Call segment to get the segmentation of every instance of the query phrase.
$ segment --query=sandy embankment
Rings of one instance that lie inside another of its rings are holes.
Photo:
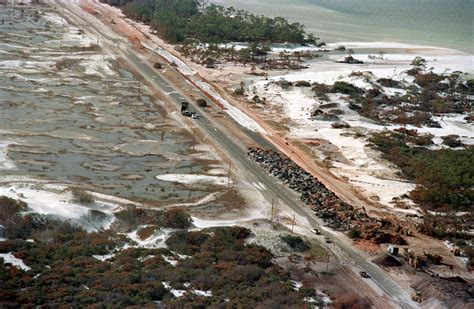
[[[332,152],[341,154],[346,160],[333,161],[331,170],[334,174],[346,178],[366,196],[393,209],[392,199],[410,192],[416,186],[396,177],[396,168],[380,159],[380,155],[366,146],[367,139],[353,136],[356,132],[365,135],[370,132],[397,128],[401,125],[383,126],[363,117],[348,108],[348,103],[342,96],[330,95],[330,102],[323,102],[317,99],[309,89],[295,87],[286,91],[272,83],[282,79],[294,82],[301,80],[331,85],[338,81],[345,81],[361,88],[370,89],[377,78],[392,78],[408,84],[414,79],[403,72],[410,68],[413,57],[420,56],[427,60],[427,67],[438,73],[460,71],[473,72],[473,56],[450,49],[399,44],[374,42],[375,43],[340,43],[330,44],[328,48],[335,48],[340,45],[353,49],[355,58],[365,62],[360,65],[352,65],[337,63],[344,55],[329,55],[326,59],[313,61],[308,69],[295,72],[276,73],[267,80],[256,80],[248,87],[252,92],[249,96],[256,94],[266,98],[268,104],[262,108],[269,113],[269,118],[276,118],[289,128],[289,132],[282,132],[292,140],[318,141],[322,144],[327,143],[336,147]],[[435,128],[404,126],[410,129],[416,129],[421,133],[430,133],[435,136],[434,140],[439,146],[442,136],[453,134],[459,135],[466,144],[474,144],[474,127],[463,120],[463,115],[449,115],[440,119],[436,118],[442,125],[441,129]],[[331,121],[317,121],[309,119],[311,111],[323,103],[338,103],[338,108],[345,112],[340,118],[351,125],[352,129],[335,129],[331,127]],[[397,92],[403,96],[404,90],[384,87],[385,94],[393,95]],[[330,151],[315,151],[323,159]],[[360,77],[348,76],[353,72],[366,72]],[[395,209],[404,212],[415,212],[416,208],[408,210]],[[380,50],[384,52],[382,60],[378,54]],[[368,55],[379,57],[374,59]]]

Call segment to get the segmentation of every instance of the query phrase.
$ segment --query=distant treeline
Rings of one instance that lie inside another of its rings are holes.
[[[306,35],[303,25],[296,23],[290,23],[285,19],[280,17],[272,18],[252,14],[246,11],[227,8],[217,5],[205,5],[197,0],[99,0],[104,3],[122,8],[123,13],[128,17],[151,25],[153,29],[157,31],[159,36],[172,43],[181,43],[188,39],[195,39],[203,43],[254,42],[288,43],[301,43],[314,42],[314,37]]]

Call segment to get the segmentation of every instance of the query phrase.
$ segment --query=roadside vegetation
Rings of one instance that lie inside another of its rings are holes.
[[[100,307],[156,306],[159,301],[161,306],[180,308],[192,304],[194,308],[217,307],[256,308],[279,308],[283,307],[310,308],[303,300],[307,297],[317,298],[315,290],[307,285],[295,291],[289,273],[273,263],[274,256],[264,247],[247,243],[247,238],[253,233],[244,227],[224,227],[187,231],[191,224],[191,218],[185,211],[173,209],[165,212],[131,207],[117,213],[113,229],[88,233],[76,226],[45,216],[21,213],[27,209],[27,204],[8,198],[0,197],[0,225],[4,226],[4,236],[9,239],[0,241],[0,254],[12,254],[29,268],[22,270],[5,262],[0,257],[0,308],[49,306]],[[172,229],[163,248],[137,248],[120,229],[125,232],[138,227],[151,228],[150,223],[157,229]]]
[[[373,134],[370,140],[384,155],[385,159],[396,164],[401,170],[405,178],[415,181],[418,187],[409,194],[413,200],[426,210],[443,211],[449,210],[464,211],[469,211],[474,201],[474,147],[469,147],[463,150],[445,149],[432,150],[422,147],[411,146],[407,143],[412,141],[416,142],[416,138],[402,133],[385,131]]]
[[[423,222],[418,226],[418,230],[427,235],[441,239],[450,240],[456,247],[461,248],[468,259],[468,267],[474,267],[474,252],[468,231],[474,221],[474,216],[472,212],[472,206],[474,202],[474,147],[468,147],[464,149],[441,149],[433,150],[411,144],[413,137],[402,133],[385,131],[386,132],[374,133],[370,139],[374,146],[383,153],[384,158],[397,165],[402,172],[402,176],[415,182],[417,186],[410,194],[411,199],[426,211],[423,217]]]

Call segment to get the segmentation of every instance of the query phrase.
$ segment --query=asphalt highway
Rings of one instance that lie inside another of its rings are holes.
[[[170,101],[179,109],[182,101],[189,101],[193,110],[199,111],[200,119],[188,119],[198,128],[232,159],[234,168],[239,168],[250,182],[259,182],[264,184],[266,189],[261,193],[270,200],[274,198],[290,207],[299,215],[307,219],[314,228],[322,229],[323,224],[308,207],[299,201],[299,196],[274,177],[270,175],[247,157],[247,150],[245,145],[232,135],[230,131],[218,124],[214,118],[201,112],[194,102],[187,99],[188,95],[177,89],[161,75],[160,71],[154,68],[152,64],[139,57],[130,44],[103,28],[104,26],[98,19],[82,10],[76,1],[64,1],[58,0],[57,3],[64,7],[68,19],[98,39],[102,47],[126,60],[128,65],[132,67],[157,91],[168,94]],[[408,293],[404,290],[382,270],[376,265],[369,261],[356,249],[346,242],[342,241],[336,233],[325,232],[325,236],[332,240],[333,244],[328,245],[330,251],[332,246],[336,246],[356,264],[358,268],[367,272],[371,277],[372,281],[402,308],[410,308],[417,307],[417,304],[411,301]],[[262,148],[269,149],[276,148],[258,133],[251,131],[235,122],[236,126],[254,142]],[[197,87],[196,89],[203,98],[207,98]]]

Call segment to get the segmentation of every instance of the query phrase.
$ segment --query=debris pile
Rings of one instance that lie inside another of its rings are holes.
[[[301,201],[313,209],[316,215],[320,218],[332,229],[339,231],[346,232],[352,229],[360,230],[361,238],[373,241],[378,244],[383,243],[406,244],[405,240],[397,234],[392,234],[391,231],[396,231],[400,228],[395,224],[388,220],[372,218],[368,217],[365,211],[360,211],[342,200],[315,177],[308,173],[287,157],[273,150],[266,150],[258,148],[250,148],[247,155],[272,175],[283,181],[290,188],[299,193]]]
[[[445,278],[441,277],[425,277],[411,287],[420,292],[423,294],[424,298],[435,298],[441,300],[447,308],[471,308],[474,304],[474,286],[473,282],[464,279],[460,277],[449,277]]]

